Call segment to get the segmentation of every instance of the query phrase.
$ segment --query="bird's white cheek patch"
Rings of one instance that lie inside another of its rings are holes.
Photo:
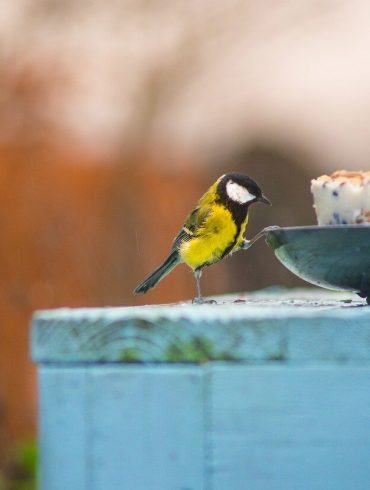
[[[244,187],[230,180],[230,181],[227,182],[226,186],[226,190],[228,197],[232,200],[241,204],[244,204],[254,199],[255,199],[256,196],[252,194]]]

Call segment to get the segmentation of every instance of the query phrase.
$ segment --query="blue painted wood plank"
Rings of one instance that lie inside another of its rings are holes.
[[[119,365],[89,369],[89,391],[90,421],[89,434],[91,462],[90,473],[90,490],[115,490],[119,489],[152,490],[204,490],[204,466],[205,462],[204,445],[204,393],[202,375],[196,368],[186,367],[168,368],[164,367],[124,368]]]
[[[41,454],[40,477],[40,490],[115,490],[119,489],[152,490],[204,490],[205,442],[204,423],[204,387],[202,373],[195,367],[134,367],[118,365],[104,365],[88,368],[77,366],[67,368],[52,366],[42,367],[40,375],[40,450]]]
[[[294,322],[290,321],[287,327],[287,341],[288,359],[299,361],[300,360],[318,360],[355,362],[370,361],[370,318],[367,317],[370,312],[370,307],[360,308],[366,310],[362,319],[356,314],[343,317],[343,321],[337,321],[324,318],[320,320],[313,320],[307,324],[298,321]]]
[[[37,362],[187,362],[203,362],[209,360],[336,360],[370,360],[370,308],[360,301],[345,302],[339,299],[337,294],[316,291],[317,299],[298,298],[285,300],[280,296],[252,297],[244,304],[234,304],[229,300],[217,305],[191,305],[187,304],[147,307],[86,309],[64,309],[37,313],[34,318],[32,333],[32,357]]]
[[[50,366],[41,366],[39,370],[39,447],[40,451],[39,490],[90,490],[87,479],[87,472],[89,464],[88,455],[87,425],[88,423],[86,401],[86,373],[84,368],[58,368]]]
[[[212,449],[211,490],[267,490],[325,490],[332,488],[338,490],[368,490],[370,477],[370,366],[344,366],[320,364],[313,366],[280,365],[276,364],[267,366],[210,366],[209,375],[211,385],[211,439]]]
[[[132,490],[319,490],[329,488],[367,490],[370,476],[370,309],[355,299],[350,303],[331,293],[289,291],[286,295],[251,295],[245,304],[234,304],[227,297],[223,304],[198,306],[188,304],[141,308],[68,309],[38,313],[33,321],[32,344],[33,357],[39,363],[40,381],[40,445],[41,451],[40,490]]]

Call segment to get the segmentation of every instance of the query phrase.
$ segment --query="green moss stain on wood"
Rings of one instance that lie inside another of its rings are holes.
[[[218,351],[216,345],[208,338],[204,336],[196,336],[187,340],[174,342],[170,343],[167,347],[164,354],[164,362],[192,362],[199,363],[206,362],[210,360],[234,360],[236,359],[231,352],[225,351]]]
[[[219,298],[217,305],[196,305],[186,304],[115,308],[62,309],[39,312],[34,315],[32,329],[32,358],[38,362],[62,362],[183,363],[203,363],[209,361],[229,361],[248,362],[260,361],[335,360],[340,361],[353,359],[370,360],[370,308],[362,301],[353,296],[350,303],[345,303],[342,295],[308,289],[308,293],[289,291],[286,296],[264,293],[263,297],[253,295],[242,305],[235,305],[231,297]]]
[[[140,362],[141,360],[141,354],[139,349],[134,347],[129,347],[131,348],[126,348],[122,349],[118,357],[119,361],[127,363],[133,362],[131,363]]]

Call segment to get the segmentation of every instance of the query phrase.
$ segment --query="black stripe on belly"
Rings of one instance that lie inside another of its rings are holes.
[[[240,232],[241,226],[241,224],[237,224],[237,230],[230,245],[226,248],[222,254],[216,261],[208,262],[207,262],[203,264],[194,270],[200,270],[217,262],[221,260],[230,253],[233,248],[235,245]]]
[[[220,257],[217,261],[221,260],[230,253],[236,244],[238,238],[240,233],[242,224],[247,217],[248,211],[248,206],[241,206],[229,200],[226,204],[220,200],[216,203],[221,205],[229,211],[236,226],[236,231],[234,236],[229,246],[225,249]],[[203,264],[195,270],[200,270],[216,262],[207,262]]]
[[[248,206],[240,205],[229,200],[226,205],[223,204],[230,212],[237,229],[232,242],[225,250],[222,255],[221,259],[230,253],[236,244],[237,240],[240,234],[241,228],[243,223],[247,217],[248,211]]]
[[[230,245],[226,248],[220,258],[220,260],[222,259],[229,254],[236,244],[237,240],[237,239],[239,236],[241,228],[241,224],[237,224],[237,230],[235,235],[234,236],[233,240]]]

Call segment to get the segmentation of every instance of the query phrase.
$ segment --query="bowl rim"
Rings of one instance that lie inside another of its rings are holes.
[[[341,229],[365,229],[370,230],[370,222],[366,224],[357,224],[335,225],[309,225],[297,226],[285,227],[275,226],[267,227],[263,230],[266,233],[272,233],[276,231],[281,231],[281,230],[285,231],[312,230],[321,230],[336,229],[334,230]]]

